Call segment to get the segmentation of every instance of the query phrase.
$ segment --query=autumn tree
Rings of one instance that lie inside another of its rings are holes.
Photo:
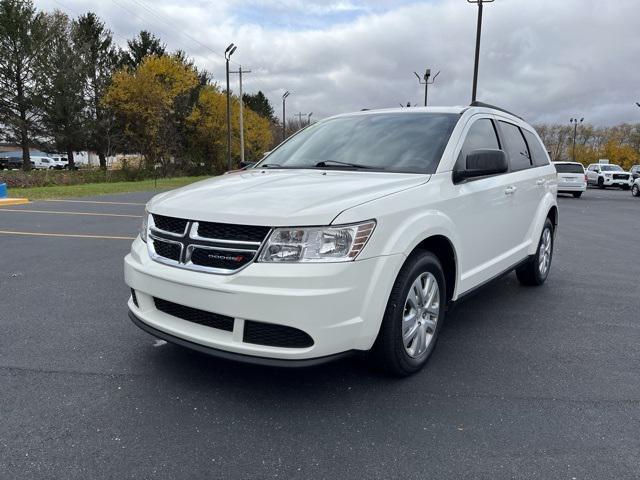
[[[192,155],[203,159],[212,172],[225,171],[226,133],[226,96],[215,86],[209,85],[201,89],[198,100],[191,114],[187,119],[190,129],[189,143]],[[269,121],[249,108],[244,108],[244,124],[245,154],[248,159],[258,160],[264,152],[269,149],[272,140]],[[237,159],[240,155],[239,134],[239,102],[237,97],[232,97],[232,156]]]
[[[84,127],[87,137],[87,145],[89,149],[97,152],[101,168],[106,169],[106,157],[110,150],[110,143],[113,136],[114,119],[109,111],[103,107],[103,97],[110,83],[113,72],[117,64],[118,58],[116,49],[113,43],[112,34],[99,19],[95,14],[90,12],[80,17],[74,22],[73,31],[73,41],[77,47],[79,66],[86,78],[85,89],[85,99],[87,104],[84,117]]]
[[[48,35],[47,22],[43,13],[36,13],[33,3],[29,0],[0,0],[0,122],[3,126],[5,135],[10,140],[16,141],[22,149],[23,169],[28,171],[31,165],[29,148],[40,129],[41,112],[38,99],[42,93],[43,73],[39,67],[42,58],[47,51],[46,45]]]
[[[176,137],[179,120],[175,115],[181,103],[198,84],[197,74],[177,59],[169,56],[151,56],[144,59],[136,70],[121,70],[116,73],[104,99],[104,105],[113,110],[120,119],[125,130],[125,134],[144,156],[149,167],[159,163],[165,167],[173,156],[180,153],[180,143]]]

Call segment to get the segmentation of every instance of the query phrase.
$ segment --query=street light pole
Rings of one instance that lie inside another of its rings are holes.
[[[229,63],[231,55],[234,53],[237,47],[232,43],[225,49],[226,71],[226,96],[227,110],[226,114],[227,126],[227,164],[229,172],[232,168],[231,149],[231,106],[230,99],[229,70]]]
[[[242,165],[245,161],[244,142],[244,138],[243,115],[243,98],[242,79],[243,73],[251,73],[251,70],[243,70],[240,64],[238,71],[229,72],[235,74],[235,73],[239,74],[239,112],[240,144],[240,159]]]
[[[424,101],[424,106],[427,106],[428,96],[428,86],[435,83],[435,78],[439,75],[440,71],[439,70],[429,82],[431,74],[431,69],[427,68],[425,72],[424,77],[422,77],[414,71],[414,73],[418,79],[420,85],[424,84],[425,88]]]
[[[286,138],[286,108],[285,106],[286,102],[286,98],[290,95],[290,91],[287,91],[283,94],[282,99],[282,108],[283,112],[282,117],[282,140],[284,141]]]
[[[576,162],[576,157],[575,150],[576,144],[577,128],[578,124],[583,122],[584,118],[585,117],[583,117],[578,120],[577,118],[572,118],[570,119],[570,123],[574,125],[573,143],[572,152],[573,161]]]
[[[309,113],[307,116],[307,121],[308,119],[307,125],[310,125],[310,119],[313,114],[313,112]]]
[[[470,3],[474,3],[478,5],[477,29],[476,36],[475,58],[474,69],[473,81],[472,94],[472,102],[475,102],[477,97],[477,84],[478,76],[479,58],[481,35],[482,17],[483,7],[483,3],[490,3],[494,0],[466,0]]]

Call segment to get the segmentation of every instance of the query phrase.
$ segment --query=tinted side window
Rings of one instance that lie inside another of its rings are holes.
[[[531,160],[534,166],[544,166],[549,164],[549,162],[546,151],[541,143],[534,134],[526,130],[522,130],[528,145],[531,156]]]
[[[467,133],[461,152],[464,157],[471,151],[479,149],[500,149],[500,147],[493,123],[490,119],[480,119],[473,124]]]
[[[525,169],[531,167],[530,155],[525,141],[520,129],[516,126],[506,122],[500,121],[501,130],[503,135],[504,145],[506,151],[508,155],[511,168],[511,171],[516,171]]]

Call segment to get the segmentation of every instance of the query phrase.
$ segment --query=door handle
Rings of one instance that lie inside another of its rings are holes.
[[[510,195],[516,192],[516,187],[514,186],[507,186],[504,191],[505,195]]]
[[[540,179],[536,181],[536,185],[539,186],[543,186],[545,184],[545,180],[544,179]]]

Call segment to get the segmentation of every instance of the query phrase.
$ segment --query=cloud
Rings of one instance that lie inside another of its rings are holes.
[[[183,49],[220,82],[224,80],[224,61],[208,49],[221,53],[230,41],[239,45],[234,60],[253,71],[244,78],[245,91],[264,91],[278,111],[283,90],[292,91],[287,103],[289,113],[313,111],[316,118],[358,109],[395,106],[404,102],[421,103],[424,93],[412,71],[422,72],[426,66],[441,73],[429,92],[430,105],[462,105],[470,101],[477,8],[462,0],[436,0],[425,2],[374,1],[228,0],[182,2],[165,0],[117,0],[97,3],[86,0],[40,0],[36,6],[48,10],[60,8],[74,15],[92,9],[103,18],[121,44],[143,27],[158,34],[170,49]],[[640,1],[597,2],[593,0],[500,0],[485,6],[479,81],[479,99],[505,107],[533,122],[567,122],[571,116],[584,116],[587,122],[602,125],[640,121],[640,110],[634,103],[640,100],[640,43],[637,36]]]

